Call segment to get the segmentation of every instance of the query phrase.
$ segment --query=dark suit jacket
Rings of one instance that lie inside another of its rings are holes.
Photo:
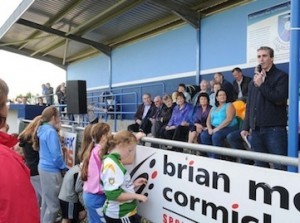
[[[242,100],[247,100],[248,92],[248,86],[252,79],[250,77],[244,76],[243,75],[243,79],[241,84],[241,88],[243,96]],[[238,84],[236,80],[234,80],[233,83],[233,93],[234,99],[235,101],[238,97],[238,95],[239,89]]]
[[[224,79],[222,85],[221,83],[221,87],[224,91],[225,89],[225,91],[227,95],[227,100],[228,102],[232,102],[234,101],[233,90],[233,85],[231,83]]]
[[[142,120],[143,118],[142,118],[145,106],[144,103],[140,105],[139,105],[137,110],[134,116],[134,120],[136,121],[138,119]],[[153,114],[156,108],[154,102],[153,103],[152,101],[151,106],[146,115],[144,118],[147,119],[150,118],[150,115]]]

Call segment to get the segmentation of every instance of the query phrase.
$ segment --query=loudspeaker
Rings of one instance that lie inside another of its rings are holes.
[[[86,85],[86,81],[80,80],[70,80],[72,81],[67,81],[66,85],[67,107],[67,113],[70,114],[86,114],[87,112],[87,98]]]

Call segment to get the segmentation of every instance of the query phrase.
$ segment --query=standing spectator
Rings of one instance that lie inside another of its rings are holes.
[[[191,101],[191,96],[186,90],[186,85],[182,83],[181,82],[178,86],[178,87],[177,91],[183,93],[185,97],[185,101],[188,103],[192,102]]]
[[[61,86],[66,87],[66,86],[65,82],[62,82],[61,84],[56,87],[55,94],[58,95],[56,94],[60,91],[61,87]]]
[[[84,156],[83,163],[81,171],[81,178],[84,183],[83,190],[83,197],[84,203],[88,213],[88,222],[95,223],[100,223],[104,222],[104,220],[102,208],[104,204],[106,198],[102,187],[100,183],[101,182],[102,162],[101,160],[105,153],[104,147],[106,146],[107,139],[110,134],[110,128],[108,124],[104,123],[93,124],[91,131],[91,135],[92,141],[89,146]]]
[[[60,85],[60,89],[56,92],[58,98],[58,102],[60,106],[60,110],[61,112],[65,112],[66,104],[67,100],[66,97],[67,99],[66,93],[66,89],[65,85],[61,84],[63,85]]]
[[[46,86],[48,90],[48,95],[47,93],[46,101],[47,105],[53,105],[54,103],[54,94],[53,87],[51,87],[50,83],[46,83]]]
[[[38,149],[34,149],[33,146],[33,134],[35,129],[40,122],[41,118],[41,115],[34,118],[19,135],[19,146],[22,147],[26,165],[29,167],[30,171],[30,180],[35,190],[37,198],[38,203],[41,207],[42,196],[41,185],[39,173],[38,171],[39,155]]]
[[[84,219],[86,215],[84,208],[79,199],[79,193],[81,193],[83,189],[82,187],[83,185],[80,176],[80,165],[78,164],[69,169],[64,176],[63,181],[59,195],[60,205],[62,213],[62,217],[63,219],[62,223],[80,223],[80,221]]]
[[[235,80],[233,82],[233,99],[235,100],[239,99],[244,101],[245,102],[246,102],[248,94],[248,86],[252,79],[249,77],[243,75],[242,70],[238,67],[237,67],[232,70],[232,74]]]
[[[129,173],[123,164],[132,164],[137,142],[136,138],[130,131],[122,131],[109,138],[107,145],[108,152],[109,154],[105,156],[103,161],[102,178],[101,182],[102,182],[105,193],[107,197],[107,201],[104,208],[105,219],[107,223],[120,223],[124,222],[129,223],[136,223],[140,222],[137,212],[137,201],[146,202],[148,198],[144,195],[135,193],[135,188],[148,183],[145,178],[140,177],[132,181]]]
[[[4,132],[0,132],[0,162],[2,166],[0,169],[0,217],[0,221],[9,223],[18,222],[40,223],[38,205],[34,190],[31,184],[29,170],[20,156],[10,148],[16,144],[17,140]],[[6,119],[8,111],[7,105],[6,105],[9,89],[6,83],[0,78],[0,129],[6,126]]]
[[[211,109],[207,119],[206,126],[207,124],[207,130],[206,130],[200,134],[201,144],[212,145],[221,147],[224,145],[224,141],[227,135],[238,128],[237,123],[235,116],[235,109],[231,103],[227,101],[226,90],[221,89],[216,92],[216,105]],[[210,157],[218,157],[217,155],[213,154],[209,154]]]
[[[41,86],[42,90],[42,95],[45,99],[47,94],[48,96],[48,87],[47,89],[46,84],[42,84]]]
[[[227,100],[228,102],[232,102],[234,101],[233,92],[233,85],[225,79],[223,74],[220,72],[216,72],[218,73],[215,73],[214,77],[215,83],[217,83],[221,84],[221,88],[224,90],[225,90],[227,96]]]
[[[261,67],[261,71],[257,69],[255,72],[254,78],[249,87],[249,92],[247,101],[245,121],[244,119],[241,135],[244,137],[248,136],[251,130],[251,145],[256,152],[269,153],[279,155],[287,155],[287,132],[286,128],[287,122],[287,110],[288,88],[288,75],[275,67],[274,62],[274,52],[272,48],[266,46],[262,46],[257,51],[258,62]],[[260,161],[255,161],[255,165],[259,166],[268,167],[268,163]],[[274,168],[277,169],[286,170],[285,166],[278,164],[274,164]]]
[[[62,182],[62,171],[65,171],[67,168],[63,158],[63,154],[60,142],[60,138],[57,131],[59,130],[61,125],[59,112],[54,106],[50,106],[43,110],[41,119],[36,128],[34,134],[33,148],[39,149],[40,158],[38,166],[40,177],[42,192],[42,196],[41,221],[44,223],[51,223],[55,222],[58,215],[60,205],[59,201],[58,196]]]
[[[150,133],[151,131],[151,127],[152,125],[150,120],[148,119],[155,110],[155,106],[151,99],[151,95],[149,93],[145,93],[143,96],[143,104],[140,105],[137,110],[134,117],[135,121],[135,123],[128,126],[128,130],[134,132],[142,131],[143,132],[146,134]]]

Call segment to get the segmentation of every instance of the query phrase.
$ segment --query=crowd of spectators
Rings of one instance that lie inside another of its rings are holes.
[[[268,47],[262,47],[257,50],[258,63],[261,70],[255,69],[253,79],[244,75],[242,71],[239,67],[232,69],[232,73],[234,81],[231,83],[225,79],[223,74],[219,72],[215,73],[213,81],[202,80],[199,85],[200,90],[192,95],[188,92],[185,84],[179,84],[177,90],[171,94],[173,95],[155,96],[153,102],[149,93],[143,94],[143,103],[139,106],[135,115],[135,123],[128,126],[128,131],[150,133],[154,137],[158,138],[210,145],[221,147],[229,147],[235,149],[248,149],[259,152],[281,155],[287,155],[287,133],[286,129],[287,123],[288,76],[289,75],[277,69],[273,62],[274,52],[272,48]],[[269,163],[255,161],[255,165],[260,166],[269,167]],[[286,169],[286,167],[279,165],[273,165],[277,169]],[[183,152],[183,148],[176,148],[174,147],[171,150]],[[217,154],[202,154],[211,157],[217,157]],[[252,163],[254,162],[243,160],[239,160],[244,163]],[[253,145],[249,149],[249,143]],[[152,146],[157,147],[154,143]]]

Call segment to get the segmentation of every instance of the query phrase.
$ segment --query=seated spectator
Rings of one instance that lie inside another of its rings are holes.
[[[215,98],[216,92],[221,89],[221,84],[217,83],[215,83],[213,87],[213,91],[210,95],[209,97],[210,101],[210,105],[213,106],[215,106],[216,99]]]
[[[171,117],[174,106],[172,99],[170,95],[166,95],[163,97],[163,101],[164,105],[162,108],[161,114],[160,115],[152,128],[152,135],[155,137],[162,138],[165,130],[165,128]]]
[[[94,124],[99,122],[99,118],[97,114],[95,112],[105,111],[103,109],[95,106],[94,103],[90,103],[92,104],[88,104],[87,109],[87,117],[89,124]]]
[[[149,119],[150,115],[154,113],[155,109],[155,106],[151,99],[151,95],[149,93],[145,93],[143,96],[143,104],[140,105],[137,110],[134,116],[135,122],[135,123],[128,126],[128,131],[135,132],[143,131],[146,135],[147,134],[151,132],[151,127],[152,125],[150,120]]]
[[[232,104],[227,101],[227,96],[225,90],[221,89],[216,92],[216,105],[211,109],[207,119],[207,130],[206,130],[200,134],[200,139],[202,144],[218,146],[222,147],[224,145],[224,141],[227,135],[237,129],[238,129],[237,122],[235,115],[235,109]],[[209,154],[210,157],[217,157],[217,155],[213,154]]]
[[[154,124],[156,123],[157,121],[158,123],[161,118],[162,111],[165,106],[163,103],[161,96],[156,96],[154,99],[154,103],[156,108],[154,113],[152,114],[151,115],[149,119],[150,120],[152,125],[151,129],[151,133],[153,137],[156,137],[157,129],[154,128],[159,126]]]
[[[225,90],[228,99],[227,100],[228,102],[232,102],[234,101],[233,94],[233,85],[225,79],[223,74],[221,72],[217,72],[216,74],[215,72],[214,78],[215,82],[221,84],[221,88]]]
[[[184,94],[180,91],[177,96],[177,106],[174,107],[171,118],[168,123],[163,134],[163,138],[167,139],[171,139],[179,141],[187,141],[187,138],[189,129],[189,125],[187,121],[188,121],[189,115],[192,109],[192,105],[186,102]],[[182,149],[178,149],[177,151],[182,151]]]
[[[233,82],[233,99],[235,100],[240,99],[246,102],[248,94],[248,86],[252,79],[249,77],[243,75],[242,70],[238,67],[237,67],[232,70],[232,74],[235,80]]]
[[[238,100],[232,103],[236,110],[236,116],[239,121],[239,129],[236,130],[232,132],[227,135],[226,139],[230,147],[230,148],[244,150],[249,150],[251,149],[244,140],[240,134],[241,132],[242,121],[244,120],[246,107],[246,103],[241,100]],[[253,161],[251,160],[239,158],[238,161],[238,162],[246,164],[253,164]]]
[[[215,83],[215,80],[213,79],[209,81],[209,86],[211,93],[213,92],[213,88]]]
[[[38,103],[35,105],[42,106],[46,106],[46,103],[44,103],[43,98],[44,97],[38,97]]]
[[[27,98],[28,97],[24,96],[20,99],[22,99],[22,104],[28,104]]]
[[[177,104],[177,99],[178,91],[174,91],[171,96],[173,104],[173,106],[176,106]]]
[[[104,108],[108,113],[110,118],[113,119],[115,118],[115,115],[113,113],[120,111],[120,107],[119,103],[116,98],[116,97],[112,92],[106,91],[104,91],[102,97],[102,101],[104,104]],[[116,119],[118,116],[119,115],[116,115]]]
[[[199,85],[200,87],[200,91],[195,94],[192,99],[192,104],[195,106],[198,102],[199,94],[203,92],[208,94],[209,96],[211,93],[211,92],[209,88],[209,84],[207,80],[202,80]]]
[[[190,143],[197,143],[198,135],[203,131],[207,129],[206,124],[207,118],[209,113],[212,106],[210,105],[209,104],[209,97],[207,93],[203,92],[199,93],[198,105],[194,106],[193,113],[191,121],[189,128],[189,132],[188,141]]]
[[[186,90],[186,85],[182,83],[178,85],[178,90],[176,91],[183,93],[185,97],[185,101],[188,103],[192,102],[191,101],[191,96]]]

